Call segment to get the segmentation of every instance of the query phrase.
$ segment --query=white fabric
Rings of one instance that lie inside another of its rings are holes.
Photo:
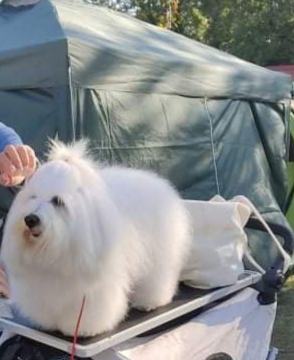
[[[228,201],[217,195],[209,201],[185,200],[186,206],[192,216],[193,230],[193,239],[192,248],[186,265],[182,275],[182,279],[187,285],[199,288],[214,288],[234,284],[244,269],[243,264],[243,259],[245,255],[259,273],[265,273],[265,271],[254,259],[251,255],[248,246],[247,236],[244,230],[245,225],[252,214],[258,219],[268,233],[284,260],[284,273],[288,269],[291,263],[291,258],[282,247],[276,236],[273,233],[259,212],[249,199],[243,196],[237,196]]]
[[[182,326],[159,335],[146,338],[136,338],[117,346],[94,357],[94,360],[117,360],[121,359],[130,360],[152,360],[156,359],[165,360],[203,360],[213,353],[224,352],[232,356],[233,360],[265,360],[269,349],[272,331],[276,310],[276,304],[263,306],[258,304],[257,297],[257,292],[251,288],[247,288],[236,295],[232,298],[195,318]]]
[[[234,284],[238,279],[238,277],[244,270],[242,259],[247,245],[247,237],[244,230],[244,226],[248,220],[251,212],[249,208],[241,203],[237,202],[228,202],[218,196],[209,201],[185,200],[185,203],[192,217],[194,240],[188,261],[182,274],[182,280],[189,285],[199,288],[212,288]]]

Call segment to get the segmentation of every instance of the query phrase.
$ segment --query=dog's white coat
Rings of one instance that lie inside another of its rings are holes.
[[[167,181],[150,172],[116,167],[100,168],[84,155],[83,143],[70,147],[57,143],[52,148],[49,161],[41,166],[16,197],[8,216],[5,228],[1,255],[7,269],[11,288],[11,299],[23,315],[35,323],[46,329],[59,330],[65,334],[73,334],[84,295],[86,301],[79,332],[84,337],[113,329],[126,315],[130,303],[135,307],[149,310],[169,303],[176,292],[179,276],[188,252],[190,241],[189,218],[180,197]],[[25,216],[33,213],[40,218],[39,236],[28,235],[28,230],[24,221]],[[51,203],[54,196],[60,197],[64,202],[64,206],[57,206]]]

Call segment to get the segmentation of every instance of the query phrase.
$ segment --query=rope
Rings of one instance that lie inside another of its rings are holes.
[[[75,330],[73,340],[71,353],[70,360],[74,360],[75,359],[76,347],[78,335],[78,333],[80,325],[83,312],[85,304],[85,297],[84,295],[82,302],[82,303],[79,314]]]
[[[217,190],[217,194],[221,195],[220,194],[220,187],[219,182],[217,165],[216,161],[215,148],[213,136],[213,120],[208,108],[207,98],[204,98],[204,101],[206,112],[208,116],[210,128],[210,136],[211,146],[212,150],[213,162],[215,177],[216,184]]]

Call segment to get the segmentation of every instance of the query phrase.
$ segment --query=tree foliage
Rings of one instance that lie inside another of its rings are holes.
[[[233,54],[246,60],[265,65],[288,63],[294,63],[294,49],[293,45],[294,33],[294,0],[87,0],[97,3],[122,11],[127,11],[142,20],[163,27],[167,28],[191,38]]]
[[[201,9],[208,18],[210,25],[206,35],[206,42],[211,45],[233,54],[247,60],[263,65],[283,63],[294,63],[294,50],[293,46],[294,28],[294,0],[226,0],[219,2],[211,0],[207,0],[202,3]],[[218,3],[217,7],[213,6]]]

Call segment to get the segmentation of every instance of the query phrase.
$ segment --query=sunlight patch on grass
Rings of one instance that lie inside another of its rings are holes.
[[[279,360],[294,360],[294,276],[290,276],[288,280],[280,294],[279,293],[277,315],[275,323],[272,344],[279,348]]]

